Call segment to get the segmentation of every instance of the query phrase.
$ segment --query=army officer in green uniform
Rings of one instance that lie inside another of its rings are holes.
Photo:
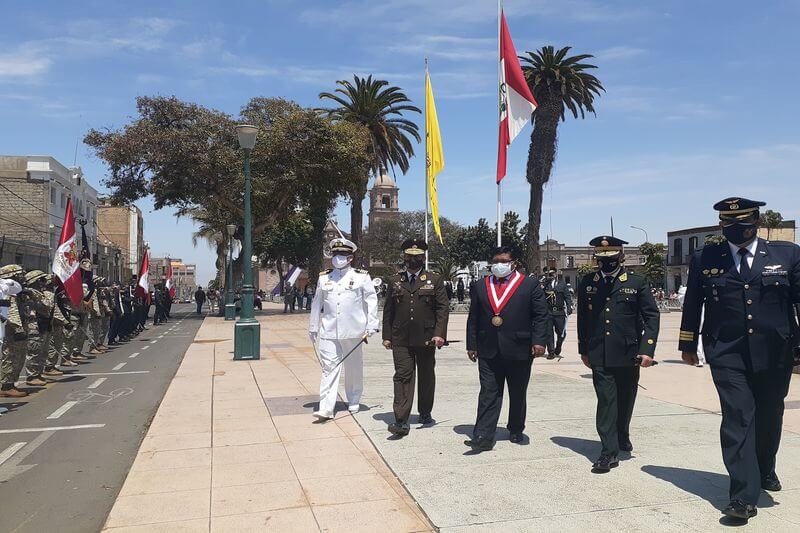
[[[628,433],[639,381],[639,366],[648,367],[652,365],[660,323],[659,311],[645,278],[623,268],[624,256],[623,246],[626,242],[612,236],[601,236],[589,241],[600,269],[584,276],[579,285],[577,318],[578,350],[584,364],[592,369],[592,376],[597,398],[596,425],[602,444],[602,453],[593,466],[594,473],[607,472],[618,465],[618,452],[634,450]]]
[[[395,369],[394,380],[394,407],[395,422],[389,425],[389,432],[402,437],[409,433],[409,418],[414,398],[415,370],[418,375],[418,402],[419,422],[424,425],[433,423],[432,412],[435,388],[435,349],[445,344],[449,314],[449,303],[443,277],[424,269],[424,261],[427,245],[422,239],[408,239],[402,245],[406,269],[389,278],[384,308],[382,333],[384,348],[392,350]]]

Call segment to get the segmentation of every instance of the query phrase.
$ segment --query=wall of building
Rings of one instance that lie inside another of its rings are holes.
[[[140,210],[134,206],[113,206],[104,201],[98,208],[97,221],[98,233],[102,239],[110,241],[122,251],[121,264],[123,279],[129,279],[133,275],[138,274],[139,266],[143,252],[143,218]]]

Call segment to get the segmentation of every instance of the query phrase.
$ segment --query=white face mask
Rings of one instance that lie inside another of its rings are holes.
[[[346,267],[350,264],[351,260],[348,256],[339,255],[335,255],[332,259],[332,263],[335,269],[342,269]]]
[[[511,274],[513,270],[511,262],[499,262],[491,265],[491,270],[492,274],[498,278],[504,278]]]

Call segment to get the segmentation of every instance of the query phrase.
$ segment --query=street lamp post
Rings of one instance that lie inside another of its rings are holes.
[[[235,325],[234,338],[234,360],[247,360],[260,359],[260,324],[254,317],[253,297],[254,293],[252,274],[252,241],[251,202],[250,155],[255,144],[258,128],[251,125],[238,125],[236,129],[239,143],[244,152],[244,163],[243,167],[245,182],[244,209],[244,238],[242,254],[243,278],[243,284],[241,292],[241,314]]]
[[[646,230],[640,227],[634,226],[629,226],[633,229],[636,229],[641,231],[644,233],[645,237],[645,242],[649,242],[648,234],[647,234]]]
[[[232,246],[233,236],[237,227],[235,224],[230,224],[226,226],[228,238],[228,255],[227,268],[225,282],[225,303],[224,314],[225,320],[235,320],[235,308],[233,292],[233,282],[232,278],[233,274],[232,262],[233,264],[232,253]]]

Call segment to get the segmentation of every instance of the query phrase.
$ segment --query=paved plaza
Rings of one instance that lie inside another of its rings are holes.
[[[662,335],[657,354],[661,365],[644,371],[632,429],[635,450],[607,475],[593,475],[589,470],[600,449],[594,426],[595,398],[588,370],[577,359],[571,322],[562,362],[537,360],[528,395],[528,445],[512,445],[502,429],[495,450],[475,455],[462,443],[472,431],[478,392],[477,367],[468,361],[463,342],[437,351],[437,392],[433,427],[420,429],[412,417],[412,434],[397,441],[385,428],[392,419],[392,357],[374,337],[365,353],[365,391],[361,412],[354,417],[340,411],[335,421],[322,424],[312,423],[320,370],[306,334],[307,314],[283,315],[271,304],[262,315],[262,361],[232,362],[232,323],[207,317],[167,392],[107,522],[110,531],[544,531],[710,531],[727,529],[718,510],[727,503],[727,482],[717,441],[720,418],[709,369],[681,365],[676,349],[680,314],[662,314]],[[785,490],[761,498],[758,516],[739,531],[797,531],[800,521],[800,408],[800,388],[796,378],[790,394],[778,469]],[[464,339],[465,315],[451,315],[449,339]]]

